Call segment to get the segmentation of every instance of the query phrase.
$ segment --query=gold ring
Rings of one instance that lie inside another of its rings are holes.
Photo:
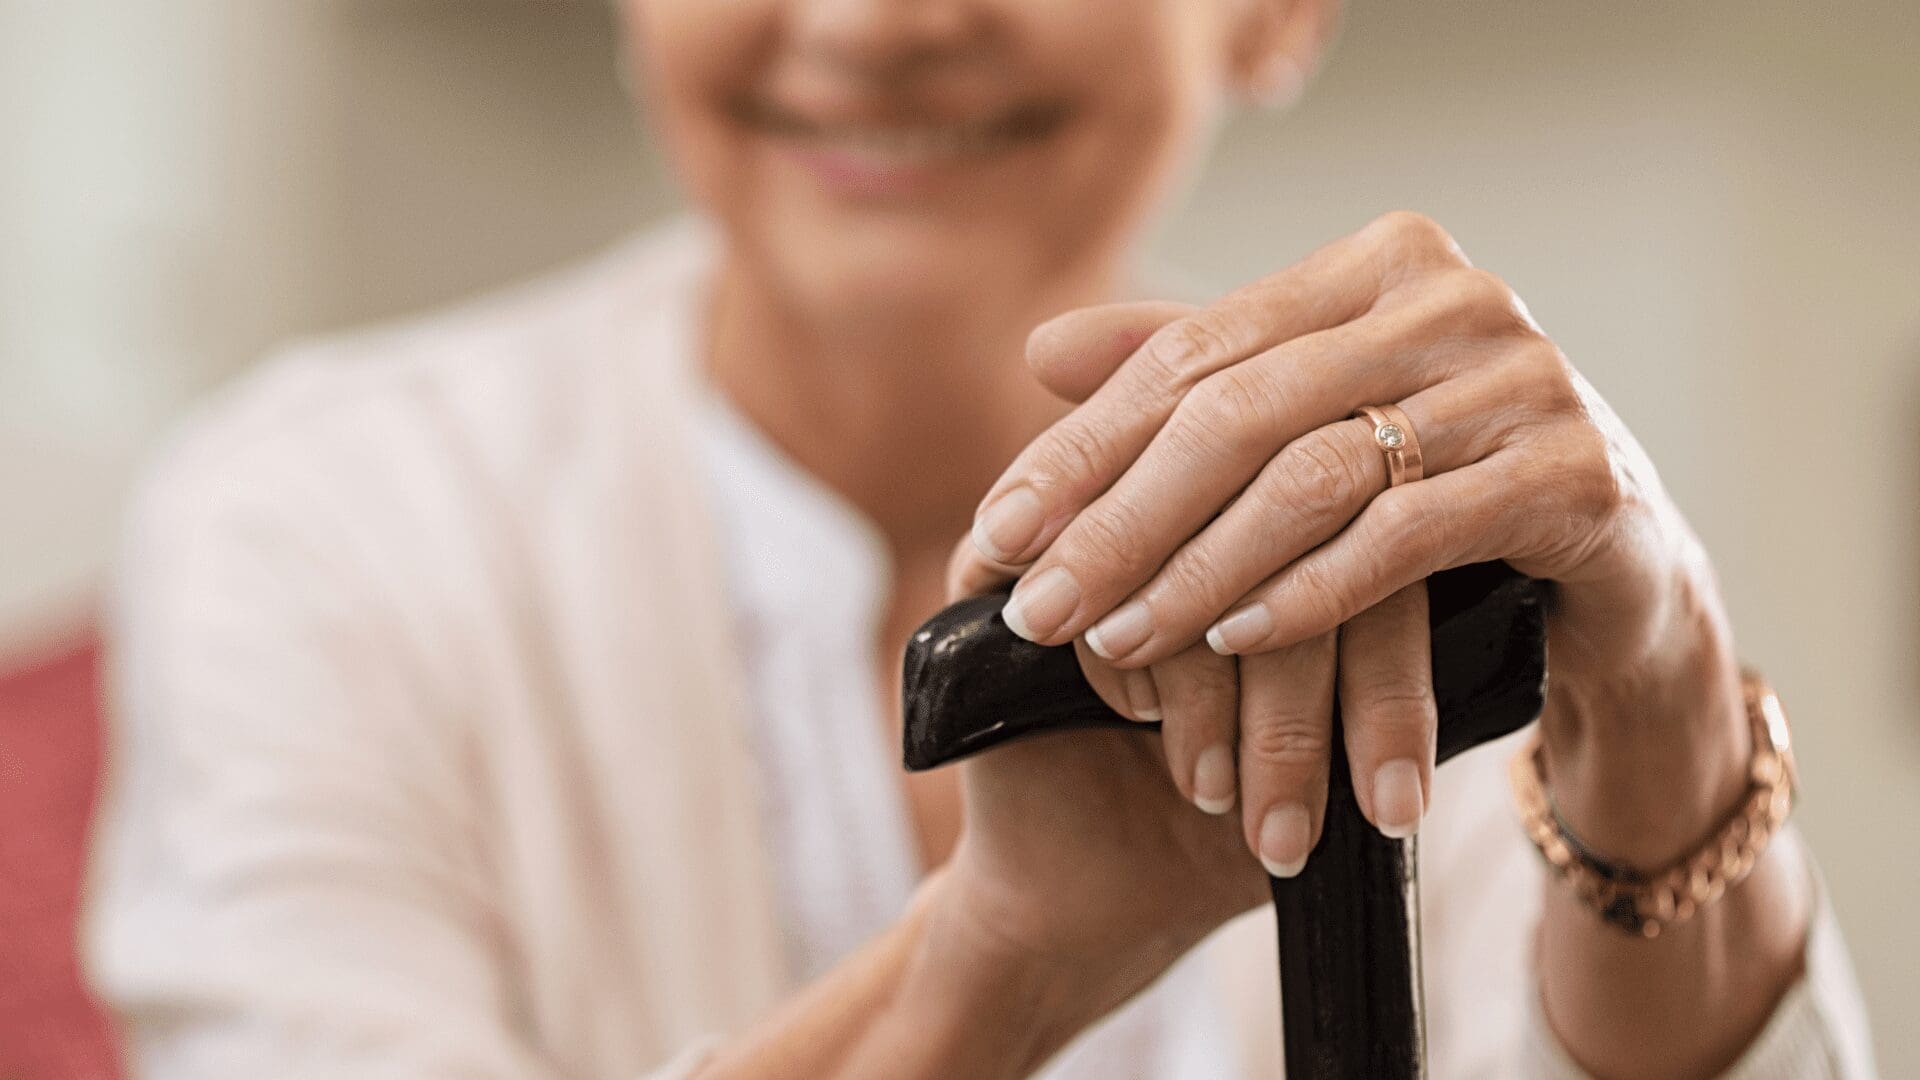
[[[1424,461],[1415,431],[1403,410],[1396,405],[1389,404],[1377,406],[1363,406],[1354,413],[1354,417],[1363,417],[1372,423],[1374,441],[1384,455],[1387,463],[1389,488],[1422,479],[1424,475]]]

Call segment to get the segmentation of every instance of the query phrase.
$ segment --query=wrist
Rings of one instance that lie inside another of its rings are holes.
[[[1687,594],[1657,646],[1590,672],[1571,673],[1550,683],[1547,716],[1542,719],[1548,789],[1554,807],[1569,829],[1594,851],[1640,871],[1655,871],[1688,854],[1717,828],[1747,791],[1752,739],[1730,633],[1718,605]]]
[[[978,1044],[962,1055],[974,1063],[967,1076],[1024,1076],[1036,1071],[1085,1028],[1127,996],[1114,990],[1101,965],[1072,963],[1029,947],[1001,931],[950,867],[930,877],[916,898],[912,919],[919,928],[896,1001],[926,1045],[967,1040]]]

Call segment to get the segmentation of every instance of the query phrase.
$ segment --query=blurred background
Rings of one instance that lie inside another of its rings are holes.
[[[1422,209],[1451,229],[1474,260],[1501,273],[1638,433],[1717,558],[1747,656],[1770,672],[1796,717],[1806,797],[1800,812],[1853,945],[1887,1076],[1920,1076],[1920,923],[1913,832],[1920,821],[1920,69],[1920,5],[1904,0],[1818,5],[1755,0],[1577,3],[1567,0],[1352,1],[1343,40],[1302,104],[1289,114],[1236,119],[1192,196],[1156,241],[1164,259],[1221,289],[1276,268],[1390,208]],[[123,493],[156,436],[277,341],[410,311],[561,264],[675,210],[678,198],[621,90],[608,4],[594,0],[0,0],[0,670],[55,667],[84,633],[103,586]],[[17,698],[0,716],[0,860],[0,1034],[0,1074],[51,1060],[66,1006],[39,987],[62,962],[53,943],[32,954],[5,940],[36,918],[55,944],[75,861],[62,855],[91,792],[92,738]],[[32,699],[68,701],[91,692],[83,672]],[[74,1057],[58,1075],[104,1075],[109,1066]],[[70,769],[41,768],[47,747],[70,747]]]

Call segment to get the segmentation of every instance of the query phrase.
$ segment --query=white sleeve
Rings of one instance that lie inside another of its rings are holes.
[[[1872,1080],[1877,1074],[1865,1020],[1866,1012],[1840,931],[1822,889],[1815,887],[1816,906],[1809,934],[1804,976],[1781,1000],[1761,1032],[1738,1061],[1722,1075],[1725,1080]],[[1553,1034],[1535,993],[1522,1047],[1522,1075],[1547,1080],[1588,1080],[1587,1074],[1572,1061]]]
[[[115,702],[108,785],[94,858],[85,944],[90,977],[120,1021],[133,1074],[158,1080],[252,1080],[263,1077],[543,1080],[561,1075],[564,1049],[537,1047],[515,1020],[517,994],[478,838],[483,832],[457,719],[417,656],[422,635],[396,606],[394,584],[369,572],[367,537],[348,524],[358,511],[318,461],[287,469],[262,452],[232,462],[176,464],[150,486],[134,511],[116,599]],[[688,1076],[711,1048],[691,1047],[658,1077]]]
[[[1588,1080],[1551,1032],[1541,1006],[1530,929],[1538,923],[1547,870],[1517,823],[1507,791],[1506,765],[1526,736],[1518,733],[1436,770],[1433,814],[1421,837],[1423,925],[1431,1065],[1436,1078],[1514,1077],[1529,1080]],[[1727,1076],[1733,1080],[1866,1080],[1876,1076],[1864,1009],[1841,934],[1809,854],[1805,855],[1814,898],[1803,978],[1784,996],[1758,1037]]]

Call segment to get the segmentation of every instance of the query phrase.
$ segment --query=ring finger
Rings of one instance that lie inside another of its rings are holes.
[[[1198,380],[1106,489],[1070,514],[1042,510],[1037,500],[1026,500],[1025,525],[1057,521],[1060,531],[1040,552],[1007,604],[1006,621],[1021,636],[1046,645],[1073,639],[1151,576],[1173,550],[1197,532],[1288,442],[1375,400],[1398,400],[1444,378],[1448,373],[1425,346],[1405,347],[1422,325],[1414,315],[1396,312],[1313,333],[1233,363]],[[1042,458],[1066,459],[1042,466],[1016,461],[1016,468],[1032,472],[1086,472],[1107,455],[1097,444],[1123,422],[1112,415],[1119,410],[1142,411],[1146,392],[1108,394],[1130,370],[1123,367],[1121,375],[1055,428],[1080,432],[1070,437],[1050,432],[1034,444]],[[1004,558],[1030,558],[1038,542]]]
[[[1124,668],[1148,664],[1199,639],[1211,624],[1267,577],[1336,535],[1389,485],[1386,458],[1369,421],[1357,417],[1316,429],[1284,447],[1223,512],[1183,546],[1137,591],[1087,631],[1087,643],[1098,654]],[[1497,375],[1448,380],[1401,401],[1424,455],[1429,476],[1469,465],[1498,449],[1512,425],[1487,403],[1500,400]]]

